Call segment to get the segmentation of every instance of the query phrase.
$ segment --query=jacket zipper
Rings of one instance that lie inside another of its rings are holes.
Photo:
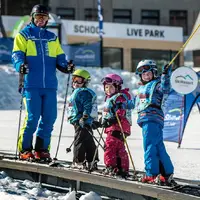
[[[41,48],[42,54],[43,70],[43,86],[45,89],[45,65],[44,56],[44,52],[41,38],[41,31],[40,29],[39,35]]]

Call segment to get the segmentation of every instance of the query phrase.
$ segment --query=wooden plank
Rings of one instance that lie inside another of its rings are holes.
[[[64,168],[55,168],[40,164],[36,163],[29,163],[31,162],[9,160],[3,159],[4,160],[0,160],[0,168],[3,168],[24,171],[29,172],[33,172],[37,173],[42,174],[58,177],[69,180],[73,180],[102,186],[119,190],[130,192],[136,194],[144,195],[147,196],[160,199],[163,200],[181,200],[200,199],[200,197],[197,197],[177,192],[160,188],[146,184],[144,184],[137,182],[121,180],[118,180],[102,176],[98,176],[98,175],[80,172]]]

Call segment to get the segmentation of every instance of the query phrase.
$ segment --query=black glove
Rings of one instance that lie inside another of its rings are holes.
[[[28,74],[29,72],[29,70],[28,65],[24,64],[21,64],[19,72],[22,74]]]
[[[56,67],[58,70],[64,73],[68,73],[66,74],[70,73],[73,73],[75,69],[75,66],[72,62],[74,61],[70,60],[65,67],[63,67],[57,64]]]
[[[162,74],[168,74],[169,72],[170,70],[171,72],[171,65],[167,64],[165,65],[164,65],[162,70]]]
[[[123,102],[116,102],[113,106],[115,110],[121,109],[125,109],[124,108],[123,104],[124,106]]]
[[[67,73],[73,73],[75,70],[75,66],[72,62],[74,61],[70,60],[67,65],[66,68]]]
[[[98,121],[93,121],[92,125],[91,126],[93,130],[94,128],[94,130],[102,127],[101,123]]]
[[[109,119],[104,119],[102,123],[102,127],[106,128],[112,126],[112,125],[117,123],[117,119],[114,117]]]
[[[85,127],[86,123],[85,123],[88,118],[88,115],[83,115],[81,119],[80,117],[79,124],[83,129]]]

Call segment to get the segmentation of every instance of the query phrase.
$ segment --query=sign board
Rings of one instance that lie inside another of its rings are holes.
[[[103,37],[106,38],[117,38],[130,39],[149,40],[168,41],[183,42],[183,29],[180,27],[157,26],[148,25],[130,24],[108,23],[104,22]],[[62,20],[62,23],[66,30],[67,34],[67,35],[76,36],[98,37],[99,35],[99,26],[98,22],[85,21],[67,20]]]
[[[100,46],[99,42],[95,43],[88,44],[72,45],[62,45],[62,47],[66,55],[68,55],[68,59],[73,60],[73,63],[78,66],[84,66],[82,67],[93,66],[100,66]]]
[[[179,67],[172,73],[170,81],[171,81],[172,88],[177,92],[181,94],[188,94],[192,92],[197,88],[198,82],[198,78],[197,74],[192,68],[188,67]]]
[[[13,46],[13,38],[0,38],[0,62],[10,63],[11,61],[12,52]]]

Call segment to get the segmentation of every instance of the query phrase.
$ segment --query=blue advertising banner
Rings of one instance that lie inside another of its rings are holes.
[[[13,38],[0,38],[0,63],[10,63],[11,61],[11,57],[13,45]]]
[[[178,143],[180,148],[181,141],[182,142],[184,132],[190,113],[194,104],[197,104],[200,113],[200,72],[197,73],[199,79],[199,83],[196,89],[191,93],[186,95],[182,95],[177,93],[173,90],[169,95],[168,98],[165,103],[164,108],[165,117],[163,133],[163,137],[165,141],[169,141]]]
[[[185,112],[185,125],[187,121],[192,108],[195,103],[197,103],[197,106],[200,101],[200,81],[198,85],[196,89],[196,90],[189,94],[185,96],[185,109],[186,107]],[[200,73],[197,73],[199,80],[200,80]]]
[[[83,45],[64,45],[62,46],[64,51],[68,58],[69,59],[73,60],[73,63],[78,66],[84,66],[82,67],[93,66],[100,66],[100,46],[99,42],[97,43],[95,43]]]
[[[199,98],[199,103],[198,101],[197,105],[200,112],[200,96]]]
[[[165,141],[167,141],[176,142],[180,144],[182,139],[183,134],[184,116],[184,96],[177,93],[173,90],[169,95],[166,102],[165,101],[164,110],[165,116],[163,133],[163,137]]]

